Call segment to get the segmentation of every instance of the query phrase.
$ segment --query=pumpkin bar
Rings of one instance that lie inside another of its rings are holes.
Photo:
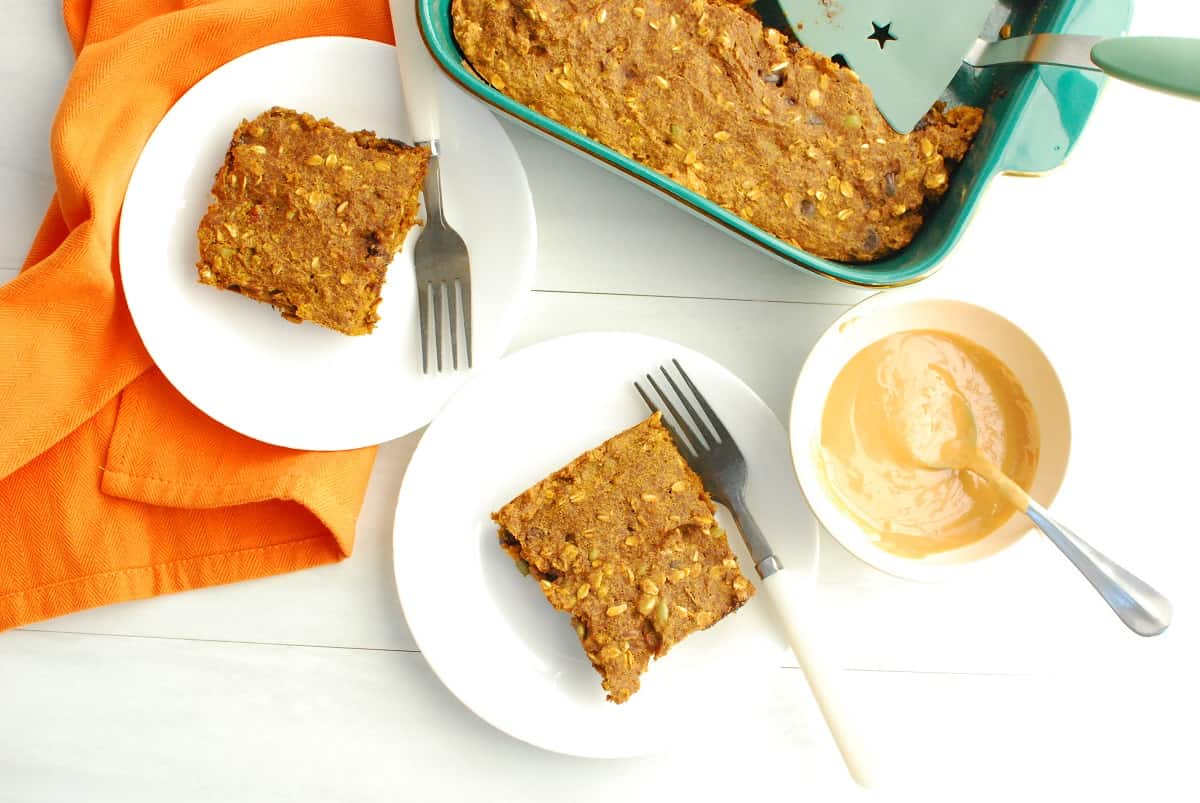
[[[377,311],[387,268],[417,218],[420,190],[428,165],[429,151],[384,140],[369,131],[350,132],[325,119],[277,107],[239,125],[212,186],[213,200],[198,229],[200,259],[197,265],[200,281],[273,305],[290,321],[308,320],[349,335],[369,334],[378,320]]]
[[[897,134],[877,110],[870,91],[853,71],[799,44],[729,0],[511,0],[452,0],[453,33],[470,66],[496,89],[524,105],[659,172],[775,236],[818,256],[848,262],[874,262],[908,245],[949,185],[950,172],[965,154],[981,124],[984,112],[977,107],[935,105],[912,134]]]
[[[714,520],[715,507],[701,482],[678,451],[658,412],[648,419],[587,452],[515,498],[492,516],[500,527],[500,546],[516,560],[519,568],[536,579],[550,604],[569,615],[586,655],[600,675],[609,700],[621,704],[636,692],[651,658],[659,658],[690,633],[706,629],[741,606],[756,590],[740,571],[725,534]]]

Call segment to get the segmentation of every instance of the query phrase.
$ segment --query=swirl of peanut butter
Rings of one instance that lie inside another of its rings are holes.
[[[819,460],[831,495],[885,549],[897,555],[918,558],[975,542],[999,528],[1015,511],[997,487],[968,469],[976,451],[1027,490],[1036,471],[1040,444],[1033,408],[1013,373],[989,350],[961,336],[933,330],[898,332],[865,348],[848,362],[833,383],[823,411]]]

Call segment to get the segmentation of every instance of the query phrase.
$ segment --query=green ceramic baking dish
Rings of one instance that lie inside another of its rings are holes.
[[[970,151],[955,173],[950,188],[911,245],[894,255],[872,264],[848,264],[820,258],[775,237],[684,186],[555,121],[512,100],[479,78],[467,65],[454,39],[450,14],[451,0],[415,0],[422,34],[433,57],[447,75],[469,93],[535,131],[614,170],[790,265],[847,283],[871,287],[891,287],[913,283],[934,272],[961,235],[990,179],[1001,173],[1038,174],[1058,166],[1067,157],[1087,121],[1105,79],[1100,74],[1062,68],[1019,65],[981,69],[963,66],[942,98],[952,105],[968,103],[986,108],[985,121]],[[1009,24],[1013,35],[1035,32],[1066,32],[1114,37],[1128,30],[1132,0],[999,0],[983,33],[984,38],[997,38],[1001,27]]]

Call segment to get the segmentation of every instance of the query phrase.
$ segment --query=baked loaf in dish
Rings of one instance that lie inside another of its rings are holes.
[[[289,321],[308,320],[350,335],[369,334],[378,320],[377,309],[387,268],[416,220],[421,186],[428,166],[428,150],[396,144],[369,131],[350,132],[325,119],[277,107],[239,125],[212,186],[213,200],[199,227],[199,281],[276,306]]]
[[[656,414],[582,455],[520,495],[492,516],[500,526],[500,544],[523,570],[538,580],[546,599],[556,608],[569,614],[586,655],[599,674],[610,701],[623,704],[638,688],[651,658],[661,657],[688,634],[707,628],[738,608],[756,591],[740,571],[723,530],[714,522],[712,501]]]
[[[870,92],[854,72],[762,25],[753,14],[725,0],[452,0],[453,34],[470,65],[484,80],[513,99],[681,183],[764,230],[815,255],[845,262],[875,261],[908,245],[922,225],[929,207],[946,192],[952,167],[964,156],[982,121],[982,110],[973,107],[933,108],[913,134],[897,134],[877,111]]]

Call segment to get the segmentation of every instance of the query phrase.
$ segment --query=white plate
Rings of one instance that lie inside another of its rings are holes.
[[[586,757],[626,757],[673,749],[722,730],[712,716],[727,717],[730,727],[766,701],[758,694],[765,673],[793,661],[763,602],[756,598],[717,626],[689,637],[643,675],[642,689],[622,706],[606,702],[600,679],[583,654],[567,616],[549,607],[535,582],[517,572],[510,557],[499,548],[490,513],[579,454],[645,418],[648,413],[631,382],[674,357],[678,358],[714,407],[747,457],[750,473],[748,504],[783,563],[811,581],[815,576],[818,552],[817,525],[796,484],[783,426],[748,386],[711,359],[671,342],[634,334],[590,333],[555,339],[512,354],[470,382],[448,403],[423,436],[407,470],[397,505],[394,540],[396,582],[407,622],[423,654],[446,686],[483,719],[517,738],[549,750]],[[752,565],[726,513],[720,519],[745,571]]]
[[[210,199],[211,184],[237,124],[276,104],[328,117],[349,130],[364,129],[410,141],[393,47],[346,36],[289,40],[256,50],[222,66],[196,84],[168,112],[145,147],[131,177],[120,223],[120,263],[125,295],[140,336],[160,369],[182,394],[211,417],[249,437],[291,448],[330,450],[366,446],[402,436],[424,425],[466,378],[466,372],[423,376],[420,369],[412,260],[416,228],[389,270],[377,329],[369,336],[351,337],[308,323],[297,325],[285,321],[273,307],[197,283],[196,230]],[[469,246],[472,269],[474,355],[477,368],[498,359],[510,341],[532,283],[536,242],[533,206],[523,169],[507,136],[490,113],[439,77],[438,91],[442,132],[442,170],[447,215]]]

